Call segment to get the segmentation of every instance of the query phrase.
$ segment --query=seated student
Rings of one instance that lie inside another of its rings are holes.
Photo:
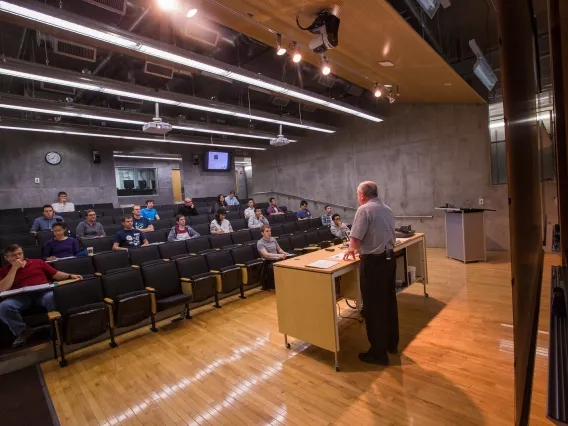
[[[168,241],[180,241],[188,239],[195,238],[200,236],[200,234],[190,227],[185,225],[186,221],[185,216],[179,213],[176,217],[176,226],[172,227],[168,235]]]
[[[195,216],[199,215],[199,214],[191,198],[184,198],[184,203],[179,206],[178,210],[178,214],[180,214],[184,216]]]
[[[54,280],[59,281],[70,279],[82,279],[81,276],[58,271],[41,259],[25,259],[22,247],[16,244],[11,244],[6,247],[3,252],[5,260],[10,264],[0,268],[0,292],[8,290],[48,283]],[[22,312],[33,306],[41,306],[49,312],[55,310],[53,294],[51,290],[20,294],[0,301],[0,318],[10,329],[16,338],[11,347],[16,348],[23,346],[34,331],[23,321]]]
[[[270,205],[269,206],[267,209],[267,211],[268,215],[279,214],[284,214],[284,211],[277,205],[276,200],[273,196],[269,200]]]
[[[262,211],[261,208],[256,208],[255,213],[255,215],[249,218],[248,223],[248,228],[251,229],[255,228],[259,228],[264,225],[269,225],[269,223],[267,219],[262,215]]]
[[[141,212],[141,216],[146,218],[150,220],[151,221],[156,220],[160,220],[160,218],[155,208],[154,207],[154,200],[147,200],[146,203],[146,208],[142,209]]]
[[[288,255],[278,244],[276,239],[271,236],[271,229],[269,225],[262,225],[260,229],[262,237],[257,243],[257,249],[260,255],[265,261],[262,274],[263,277],[262,282],[262,288],[266,290],[274,288],[274,278],[273,261],[285,259]]]
[[[214,211],[216,212],[221,209],[226,210],[228,210],[228,205],[223,194],[219,194],[217,197],[217,201],[215,205],[214,206]]]
[[[249,198],[247,202],[248,208],[244,210],[244,215],[245,219],[249,219],[255,215],[255,207],[254,209],[255,204],[253,199],[251,198]]]
[[[132,216],[123,216],[122,223],[125,228],[117,232],[113,239],[112,251],[128,251],[129,248],[138,248],[142,246],[147,246],[149,243],[142,231],[134,228]]]
[[[54,215],[53,209],[51,205],[43,205],[43,216],[36,218],[33,223],[31,229],[30,233],[36,233],[40,231],[46,231],[51,230],[53,225],[58,222],[62,222],[64,221],[62,217],[58,215]]]
[[[64,236],[68,226],[64,222],[60,222],[53,225],[52,229],[54,234],[54,238],[45,242],[43,249],[43,255],[45,260],[52,261],[61,258],[77,256],[80,251],[78,242],[75,238]]]
[[[349,237],[350,233],[350,229],[346,225],[342,223],[341,218],[339,214],[334,214],[332,217],[332,222],[333,222],[330,227],[330,230],[332,234],[336,237],[345,239]]]
[[[332,222],[332,213],[331,215],[332,209],[330,205],[326,205],[325,207],[325,211],[322,215],[321,217],[322,225],[325,226],[331,226]]]
[[[303,220],[310,219],[311,217],[311,212],[307,209],[308,205],[307,201],[303,200],[302,200],[300,204],[300,209],[297,213],[297,219],[299,220]]]
[[[239,206],[240,203],[239,202],[235,195],[235,191],[231,190],[233,191],[230,191],[229,195],[225,200],[228,206]]]
[[[210,227],[210,233],[213,235],[233,232],[233,230],[229,220],[225,219],[227,212],[223,209],[218,209],[215,215],[215,219],[211,222]]]
[[[62,191],[58,193],[58,202],[52,204],[52,208],[56,213],[73,212],[75,211],[74,203],[68,202],[67,201],[67,196],[66,192]]]
[[[106,236],[104,229],[101,223],[96,221],[97,217],[96,213],[94,209],[89,209],[85,220],[79,223],[76,229],[76,236],[80,241],[86,238],[101,238]]]
[[[151,232],[155,230],[149,219],[142,216],[141,213],[141,207],[138,205],[134,205],[132,208],[133,227],[143,232]]]

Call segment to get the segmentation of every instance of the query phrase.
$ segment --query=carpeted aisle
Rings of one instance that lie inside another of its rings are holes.
[[[3,426],[58,426],[59,424],[56,418],[52,417],[51,402],[47,400],[48,394],[43,379],[40,375],[42,370],[35,365],[21,370],[0,376],[0,424]]]

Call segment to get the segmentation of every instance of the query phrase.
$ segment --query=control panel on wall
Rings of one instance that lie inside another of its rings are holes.
[[[52,151],[47,153],[46,152],[45,158],[46,162],[51,165],[56,165],[60,164],[61,160],[61,155],[57,152]]]

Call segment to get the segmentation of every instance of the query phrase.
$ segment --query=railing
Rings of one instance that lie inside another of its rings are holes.
[[[331,203],[331,202],[324,201],[307,198],[275,191],[264,191],[262,192],[254,192],[252,195],[253,199],[255,195],[266,195],[275,196],[276,198],[283,197],[291,198],[299,200],[305,200],[312,203],[317,206],[319,204],[325,205],[329,205],[336,209],[338,208],[354,213],[357,209],[357,207]],[[435,217],[432,215],[402,215],[400,216],[395,216],[395,218],[400,219],[429,219]]]

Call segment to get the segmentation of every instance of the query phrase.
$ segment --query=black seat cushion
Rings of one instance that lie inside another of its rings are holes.
[[[115,301],[114,310],[116,327],[126,327],[136,324],[150,316],[151,308],[151,301],[150,294],[145,290],[136,291],[128,293],[118,296]]]
[[[108,327],[108,318],[107,309],[104,302],[98,302],[91,304],[85,305],[69,309],[63,317],[63,329],[62,331],[66,345],[85,342],[93,339],[105,333]]]
[[[192,295],[189,295],[181,293],[159,299],[156,303],[157,311],[160,312],[166,309],[184,304],[192,301]]]
[[[192,278],[193,282],[193,297],[192,302],[195,303],[201,302],[210,298],[215,295],[216,287],[216,277],[211,273],[207,272],[200,274],[196,275]]]

